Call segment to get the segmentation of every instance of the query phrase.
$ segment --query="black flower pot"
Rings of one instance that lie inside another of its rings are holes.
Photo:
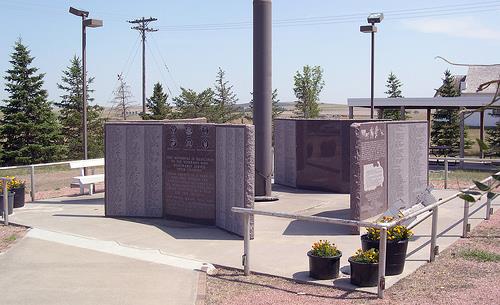
[[[8,195],[8,213],[9,215],[13,213],[13,208],[14,194],[13,192],[9,192]],[[0,194],[0,215],[3,214],[4,210],[4,205],[3,201],[4,199],[3,194]]]
[[[348,260],[350,264],[350,280],[352,284],[362,287],[370,287],[377,286],[378,282],[378,263],[361,263],[353,261],[350,257]]]
[[[407,251],[408,239],[397,241],[392,241],[388,240],[386,250],[386,275],[397,275],[402,273],[404,269],[405,262]],[[361,236],[362,250],[364,251],[368,250],[372,248],[379,249],[379,240],[375,241],[368,238],[366,234]]]
[[[337,278],[339,275],[340,260],[342,253],[340,252],[337,256],[325,257],[316,256],[312,254],[312,251],[306,253],[309,258],[309,273],[310,277],[321,280],[325,280]]]
[[[23,184],[23,186],[16,188],[12,188],[11,191],[15,193],[14,198],[13,208],[19,208],[24,206],[25,204],[25,187]]]

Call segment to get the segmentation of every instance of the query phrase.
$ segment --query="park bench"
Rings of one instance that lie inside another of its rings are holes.
[[[70,187],[80,187],[80,194],[84,194],[84,188],[87,186],[89,190],[89,194],[92,195],[94,192],[94,185],[97,183],[104,182],[104,174],[93,174],[93,168],[92,170],[92,174],[88,175],[85,175],[85,169],[90,168],[104,166],[104,158],[98,159],[93,159],[74,161],[70,162],[70,169],[80,169],[80,176],[73,177],[73,180]]]

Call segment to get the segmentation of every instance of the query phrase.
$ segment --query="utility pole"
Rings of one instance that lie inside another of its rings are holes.
[[[142,43],[142,111],[144,115],[146,112],[146,85],[145,62],[145,50],[146,32],[155,32],[159,30],[148,27],[149,23],[157,20],[157,18],[148,17],[150,18],[141,17],[141,19],[137,19],[128,21],[126,22],[133,24],[138,24],[130,28],[137,30],[141,33]]]

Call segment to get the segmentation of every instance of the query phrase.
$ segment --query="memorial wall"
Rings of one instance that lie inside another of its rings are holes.
[[[350,203],[352,219],[363,220],[377,215],[389,209],[396,208],[406,208],[410,207],[418,202],[417,197],[425,191],[428,185],[428,126],[426,121],[390,121],[379,123],[356,123],[351,126],[351,196]]]
[[[275,183],[296,188],[328,191],[338,193],[350,193],[350,145],[349,128],[352,123],[366,122],[371,120],[343,120],[321,119],[314,120],[308,119],[274,119],[274,136],[275,150],[274,154],[275,174]]]
[[[105,181],[106,185],[105,206],[105,216],[134,217],[163,217],[167,219],[186,221],[217,226],[239,235],[243,235],[242,216],[231,212],[232,206],[245,207],[253,207],[254,197],[254,126],[242,125],[208,124],[168,121],[155,121],[151,122],[138,121],[134,122],[108,122],[105,127]]]

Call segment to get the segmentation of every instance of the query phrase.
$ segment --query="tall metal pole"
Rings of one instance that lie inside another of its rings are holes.
[[[370,118],[373,119],[374,117],[374,57],[375,37],[375,32],[372,31],[371,34],[371,113]],[[374,26],[374,23],[372,23],[372,26]]]
[[[87,144],[88,140],[87,127],[87,88],[86,65],[86,27],[84,23],[85,19],[85,16],[82,16],[82,79],[82,98],[83,116],[82,120],[83,122],[83,142],[84,160],[88,159],[88,151]]]
[[[254,103],[253,114],[256,138],[255,167],[255,196],[271,196],[272,156],[272,105],[271,101],[272,93],[272,0],[253,0],[253,87]]]

